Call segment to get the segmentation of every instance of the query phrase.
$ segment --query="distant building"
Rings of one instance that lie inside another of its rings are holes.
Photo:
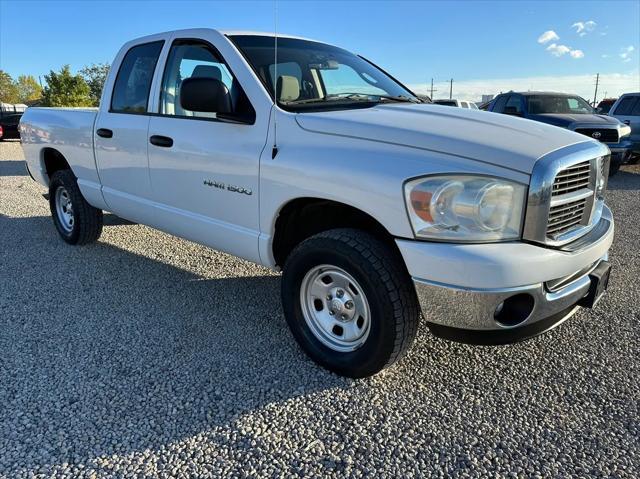
[[[482,96],[481,103],[486,103],[490,101],[494,98],[494,95],[488,94],[483,94]]]

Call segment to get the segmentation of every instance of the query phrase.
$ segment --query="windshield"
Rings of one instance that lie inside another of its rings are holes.
[[[528,113],[533,114],[545,114],[549,113],[570,114],[591,114],[595,111],[586,101],[581,98],[576,96],[552,95],[533,95],[527,97],[528,109]]]
[[[322,108],[348,108],[362,106],[369,106],[386,101],[403,102],[422,102],[395,80],[381,70],[362,58],[337,47],[306,40],[287,38],[278,38],[278,64],[274,65],[274,38],[267,36],[235,35],[230,38],[246,58],[273,98],[276,84],[278,105],[290,110]],[[276,70],[278,78],[276,83]]]

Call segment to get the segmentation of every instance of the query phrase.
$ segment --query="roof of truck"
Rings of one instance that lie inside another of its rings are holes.
[[[224,35],[231,36],[260,36],[275,37],[275,33],[273,32],[250,31],[236,30],[218,30],[218,32]],[[289,38],[296,39],[314,41],[318,41],[309,38],[291,35],[285,34],[278,32],[277,36],[280,38]]]

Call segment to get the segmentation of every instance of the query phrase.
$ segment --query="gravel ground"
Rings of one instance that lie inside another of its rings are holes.
[[[0,477],[304,477],[333,475],[337,477],[640,477],[639,347],[640,263],[640,166],[626,167],[610,182],[609,201],[617,219],[617,234],[611,256],[614,269],[609,293],[594,311],[581,311],[553,332],[520,344],[500,347],[474,347],[434,339],[423,326],[412,351],[399,365],[371,379],[355,381],[337,377],[307,360],[288,333],[279,302],[279,277],[272,272],[223,254],[108,215],[100,243],[82,248],[68,246],[57,238],[41,188],[26,175],[19,143],[0,143]]]

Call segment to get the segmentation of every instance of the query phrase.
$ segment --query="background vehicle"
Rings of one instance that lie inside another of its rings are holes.
[[[628,93],[621,96],[612,107],[609,114],[627,125],[631,128],[631,133],[629,139],[631,143],[630,147],[634,155],[631,161],[636,162],[640,159],[640,92]]]
[[[19,139],[20,137],[18,128],[20,120],[22,116],[22,112],[16,112],[8,110],[0,109],[0,141],[7,139]]]
[[[596,108],[596,113],[605,115],[608,114],[611,108],[615,102],[616,102],[617,98],[605,98],[599,102]]]
[[[477,105],[473,102],[461,100],[453,99],[437,99],[432,101],[433,103],[447,106],[451,106],[470,109],[478,109]]]
[[[609,151],[603,144],[570,131],[477,111],[423,104],[411,91],[365,59],[337,47],[299,38],[279,36],[276,66],[273,35],[194,29],[152,35],[127,43],[117,54],[106,81],[99,110],[30,108],[21,119],[22,143],[31,177],[49,188],[49,201],[54,225],[67,244],[85,244],[99,239],[105,211],[282,271],[281,299],[286,319],[295,338],[313,360],[337,373],[357,378],[373,374],[402,358],[416,336],[421,311],[434,334],[463,341],[502,343],[524,339],[558,325],[580,306],[593,307],[607,288],[609,272],[607,253],[613,239],[613,218],[604,201]]]
[[[621,165],[629,160],[631,151],[631,144],[629,140],[630,128],[616,119],[609,116],[596,114],[593,108],[582,98],[574,95],[551,92],[510,92],[498,95],[489,105],[488,111],[520,117],[568,129],[591,137],[606,144],[611,152],[610,175],[616,174]]]

